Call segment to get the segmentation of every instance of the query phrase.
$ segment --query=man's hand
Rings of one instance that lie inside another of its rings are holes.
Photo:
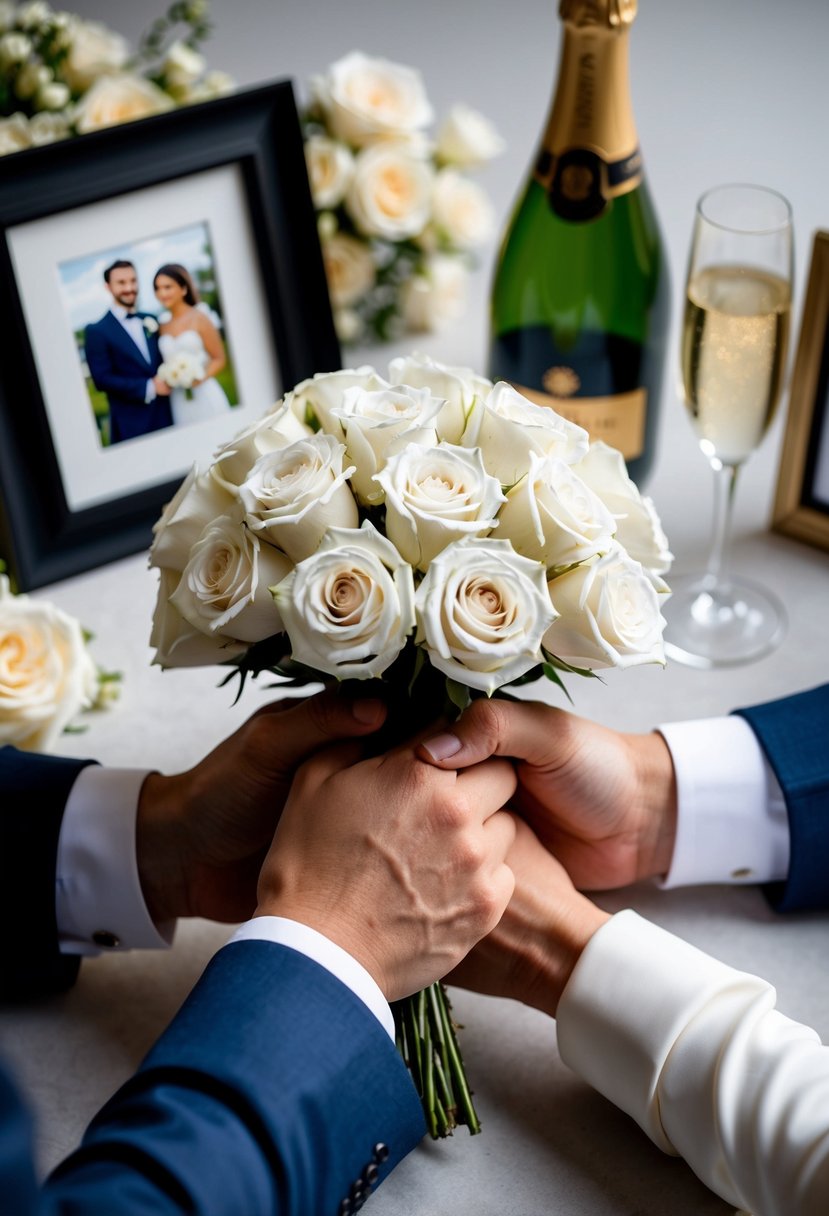
[[[159,375],[155,375],[152,380],[157,396],[169,396],[171,392],[171,386],[163,379]]]
[[[590,938],[610,917],[576,890],[564,869],[544,847],[526,824],[518,820],[515,840],[505,860],[514,874],[515,890],[505,913],[491,933],[478,944],[446,980],[450,983],[490,995],[513,998],[555,1016],[560,997],[573,970]]]
[[[515,791],[515,772],[506,761],[489,760],[461,774],[444,773],[416,758],[412,745],[361,762],[355,744],[339,744],[310,759],[298,772],[260,877],[257,915],[278,915],[303,922],[342,947],[367,968],[389,1000],[399,999],[434,982],[458,963],[471,947],[497,923],[512,894],[513,877],[504,860],[515,834],[515,818],[500,810]]]
[[[610,889],[668,872],[676,833],[676,785],[670,753],[660,734],[621,734],[568,713],[539,703],[481,699],[475,702],[454,725],[420,745],[419,754],[442,769],[462,769],[494,754],[516,760],[519,786],[515,805],[543,843],[564,866],[579,889]]]
[[[382,724],[386,711],[380,700],[352,700],[329,691],[300,702],[285,701],[262,708],[194,768],[176,776],[149,775],[142,788],[137,817],[137,859],[142,888],[151,916],[158,923],[180,916],[200,916],[226,922],[246,920],[255,907],[257,877],[297,768],[318,748],[339,739],[367,735]]]

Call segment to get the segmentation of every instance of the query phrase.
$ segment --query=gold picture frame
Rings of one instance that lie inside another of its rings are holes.
[[[776,531],[829,551],[829,231],[819,231],[814,234],[809,275],[791,384],[789,405],[772,516],[772,528]]]

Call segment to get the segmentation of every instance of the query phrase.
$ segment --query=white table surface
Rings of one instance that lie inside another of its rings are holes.
[[[747,0],[643,1],[633,36],[634,96],[645,155],[663,221],[674,278],[674,349],[693,200],[708,185],[728,179],[763,180],[790,195],[798,228],[797,321],[812,230],[829,226],[829,177],[825,162],[825,49],[829,42],[829,7],[824,0],[796,0],[786,5]],[[516,1004],[454,993],[484,1133],[419,1147],[369,1203],[378,1216],[542,1216],[718,1216],[731,1210],[699,1183],[683,1163],[666,1157],[627,1119],[565,1069],[556,1052],[554,1023]],[[357,8],[314,1],[289,8],[259,0],[216,0],[211,62],[232,71],[243,84],[290,74],[300,81],[354,46],[421,67],[437,110],[462,97],[491,115],[508,139],[508,151],[484,176],[502,220],[527,162],[546,107],[556,57],[557,33],[552,0],[529,0],[517,8],[463,3],[451,9],[428,0],[413,9],[370,0]],[[172,952],[112,956],[85,962],[74,990],[39,1006],[0,1011],[0,1050],[13,1059],[38,1111],[40,1163],[45,1169],[72,1148],[93,1112],[132,1070],[175,1011],[228,929],[193,921],[180,927]],[[763,445],[744,470],[736,506],[733,567],[767,584],[786,604],[791,627],[777,652],[749,666],[708,673],[672,665],[610,674],[605,682],[570,683],[576,711],[621,729],[645,730],[662,721],[707,716],[787,694],[829,680],[829,554],[767,531],[786,411],[782,410]],[[143,554],[36,592],[78,616],[97,637],[92,647],[100,663],[124,671],[123,699],[112,712],[92,718],[87,735],[66,737],[60,750],[117,765],[150,765],[171,773],[196,761],[271,694],[250,686],[235,708],[213,669],[162,672],[150,666],[147,640],[156,586]],[[702,888],[663,893],[644,887],[600,898],[608,910],[630,906],[735,966],[761,973],[778,987],[780,1009],[829,1035],[829,918],[825,915],[774,916],[757,889]],[[657,468],[649,483],[682,571],[699,567],[706,549],[713,487],[674,389],[674,351],[665,386]],[[442,336],[351,354],[383,368],[390,357],[418,346],[439,358],[484,369],[489,250],[474,282],[467,319]],[[74,7],[133,35],[144,23],[144,7],[92,0]]]

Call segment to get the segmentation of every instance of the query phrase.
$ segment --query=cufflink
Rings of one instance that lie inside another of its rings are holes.
[[[104,930],[98,930],[92,933],[92,940],[96,945],[106,948],[114,948],[120,945],[120,938],[112,932]]]

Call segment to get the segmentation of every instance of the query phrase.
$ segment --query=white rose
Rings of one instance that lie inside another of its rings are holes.
[[[446,404],[437,418],[437,431],[439,439],[452,443],[459,443],[471,409],[476,397],[486,398],[493,387],[491,382],[468,368],[445,365],[418,351],[411,356],[394,358],[389,365],[389,379],[392,384],[404,384],[417,388],[428,388],[433,396],[445,398]]]
[[[425,646],[432,664],[453,680],[491,695],[495,689],[522,676],[542,660],[540,642],[556,615],[547,592],[544,567],[515,553],[508,541],[468,538],[448,546],[433,561],[416,594],[417,631],[416,642]]]
[[[17,12],[17,24],[21,27],[27,29],[34,29],[48,22],[53,14],[50,5],[43,0],[29,0],[29,2],[21,5]]]
[[[496,526],[496,513],[504,499],[499,483],[485,472],[479,452],[441,443],[437,447],[425,449],[412,444],[390,459],[376,478],[385,493],[386,512],[385,521],[386,534],[406,560],[415,568],[426,571],[435,556],[449,544],[466,536],[482,536]]]
[[[162,72],[165,82],[174,93],[187,90],[203,73],[207,66],[205,58],[198,52],[181,41],[176,39],[168,48],[162,66]]]
[[[24,64],[14,80],[14,92],[20,99],[27,99],[33,96],[42,87],[53,79],[52,72],[44,64],[32,61]]]
[[[282,620],[269,592],[269,587],[283,579],[292,570],[292,564],[285,554],[264,542],[244,524],[240,512],[235,511],[210,523],[195,544],[177,587],[170,597],[170,602],[191,625],[205,633],[217,634],[237,641],[254,643],[284,631]]]
[[[331,65],[325,77],[315,82],[315,91],[326,116],[329,127],[337,137],[354,146],[361,146],[377,138],[412,134],[429,125],[433,116],[420,73],[414,69],[379,58],[371,58],[359,52],[352,52]]]
[[[259,459],[238,491],[248,525],[282,550],[296,563],[313,553],[330,527],[358,528],[359,522],[357,506],[348,481],[354,467],[343,469],[345,446],[328,434],[319,433]]]
[[[149,554],[149,566],[169,569],[181,574],[189,560],[193,546],[209,523],[231,510],[235,498],[208,473],[199,473],[198,468],[194,466],[162,513],[153,528],[154,537]]]
[[[129,54],[129,45],[122,36],[100,23],[92,21],[76,21],[71,24],[71,39],[67,56],[61,66],[61,74],[75,93],[80,93],[86,90],[102,75],[119,71],[126,64]]]
[[[32,42],[26,35],[18,32],[9,32],[0,37],[0,65],[7,67],[26,62],[33,51]]]
[[[25,750],[48,751],[64,729],[79,712],[93,703],[97,690],[97,671],[86,646],[79,622],[47,601],[32,600],[28,595],[12,595],[7,577],[0,575],[0,744],[9,744]]]
[[[353,304],[365,296],[374,285],[376,276],[375,266],[370,247],[366,242],[349,235],[339,233],[322,242],[322,251],[330,298],[334,308],[342,308]]]
[[[10,154],[31,146],[33,141],[30,124],[23,113],[16,113],[6,119],[0,119],[0,155]]]
[[[658,594],[646,570],[615,544],[609,552],[554,579],[547,586],[560,617],[545,634],[544,645],[548,651],[572,665],[581,668],[627,667],[650,662],[665,664],[662,633],[666,623],[660,612]]]
[[[641,496],[639,489],[628,475],[624,459],[619,451],[598,440],[591,445],[586,456],[575,468],[579,475],[605,503],[617,519],[616,538],[628,553],[656,576],[665,575],[670,569],[674,557],[651,498]]]
[[[408,328],[414,332],[434,332],[459,319],[465,311],[468,280],[468,271],[461,257],[442,254],[436,254],[426,259],[422,273],[415,274],[404,283],[401,295],[401,305],[404,318]]]
[[[67,85],[57,81],[51,81],[41,86],[36,95],[35,102],[38,108],[43,111],[59,111],[68,105],[71,95]]]
[[[357,341],[362,335],[364,330],[363,322],[359,314],[353,308],[336,308],[333,315],[336,334],[341,343],[346,344]]]
[[[68,136],[69,132],[69,123],[65,115],[46,112],[41,112],[32,116],[29,123],[29,130],[32,142],[36,146],[53,142]]]
[[[529,452],[557,455],[567,464],[577,463],[588,450],[588,435],[584,429],[557,415],[552,409],[534,404],[521,395],[504,380],[496,384],[487,398],[475,400],[462,441],[464,446],[478,446],[482,449],[485,468],[505,485],[512,486],[529,470]]]
[[[356,466],[351,480],[354,492],[362,504],[377,505],[383,501],[383,490],[374,477],[382,470],[388,458],[411,443],[431,447],[437,443],[435,421],[444,404],[442,400],[432,396],[428,389],[416,389],[403,385],[372,391],[356,387],[345,390],[341,406],[331,411],[342,422],[349,461]]]
[[[517,552],[542,563],[548,571],[581,562],[611,548],[615,525],[614,517],[600,499],[571,468],[553,454],[540,456],[532,450],[529,454],[529,471],[508,492],[506,502],[498,515],[498,538],[509,540]]]
[[[501,153],[506,145],[489,119],[477,111],[463,104],[457,104],[450,109],[439,130],[436,149],[438,158],[445,163],[468,169],[477,167]]]
[[[315,208],[319,210],[337,207],[342,200],[352,177],[354,165],[354,159],[348,147],[342,143],[323,135],[318,134],[310,137],[305,144],[305,155],[310,187]]]
[[[212,665],[225,662],[244,653],[247,646],[220,634],[207,634],[186,620],[170,600],[181,580],[181,571],[161,567],[158,595],[153,615],[150,644],[156,650],[151,662],[164,668]]]
[[[209,72],[201,79],[189,86],[176,90],[176,95],[179,100],[190,104],[207,101],[230,94],[235,90],[236,84],[234,78],[224,71],[214,70]]]
[[[465,177],[454,169],[443,169],[436,175],[432,198],[432,220],[440,235],[452,245],[461,249],[471,249],[486,242],[492,234],[494,227],[494,211],[488,196],[481,186]]]
[[[297,417],[305,421],[311,417],[321,429],[341,440],[344,432],[340,419],[332,412],[341,406],[345,392],[357,386],[373,392],[390,387],[372,366],[364,365],[358,368],[326,373],[318,373],[311,378],[301,382],[284,398]]]
[[[400,144],[379,144],[363,150],[355,159],[354,172],[345,197],[346,207],[358,230],[365,235],[398,241],[415,236],[425,227],[430,218],[432,202],[433,171],[426,162]]]
[[[395,661],[414,625],[414,588],[412,572],[390,541],[381,535],[367,520],[360,529],[331,529],[315,553],[301,562],[283,582],[272,590],[291,642],[293,660],[341,679],[377,677]]]
[[[209,471],[212,478],[228,493],[234,496],[238,495],[238,488],[247,478],[252,468],[261,456],[288,446],[311,433],[311,428],[299,420],[286,398],[270,411],[241,431],[230,441],[218,449]]]
[[[156,85],[140,77],[128,74],[100,76],[78,102],[74,111],[74,122],[78,133],[84,133],[142,118],[174,108],[174,101]]]

